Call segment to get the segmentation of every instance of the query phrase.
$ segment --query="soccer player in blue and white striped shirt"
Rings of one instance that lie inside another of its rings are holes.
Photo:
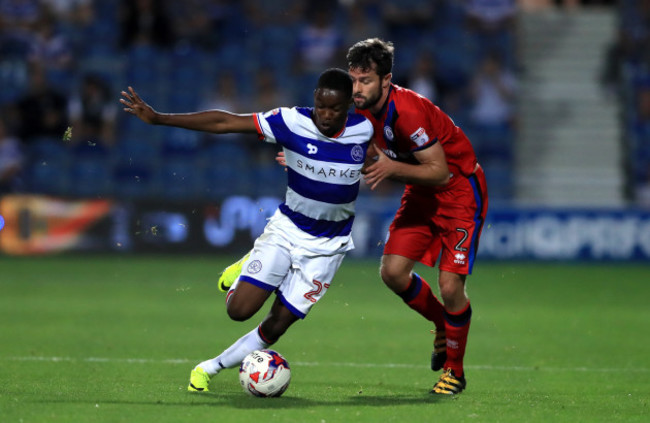
[[[183,114],[167,114],[158,112],[144,102],[132,88],[122,92],[124,110],[151,124],[171,126],[214,133],[257,133],[261,140],[282,145],[287,167],[288,183],[285,200],[277,209],[245,262],[240,276],[230,289],[227,299],[227,313],[233,320],[244,321],[253,316],[274,291],[276,297],[270,312],[259,326],[242,337],[216,357],[198,364],[191,372],[189,391],[207,391],[210,379],[222,369],[238,366],[247,353],[268,347],[277,341],[294,322],[305,317],[311,308],[326,292],[347,251],[353,248],[351,232],[362,169],[374,128],[365,117],[348,112],[352,96],[352,81],[346,71],[328,68],[319,78],[314,94],[314,107],[279,108],[264,113],[248,114],[235,114],[227,111],[213,110]]]

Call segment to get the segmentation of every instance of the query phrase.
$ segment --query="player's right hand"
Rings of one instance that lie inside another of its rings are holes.
[[[128,92],[122,90],[121,94],[123,98],[119,101],[125,106],[123,110],[136,116],[145,122],[151,124],[155,124],[158,113],[153,108],[143,101],[131,86],[128,87]]]
[[[280,165],[284,167],[286,172],[286,160],[285,155],[283,151],[279,151],[281,152],[278,152],[276,157],[275,158],[276,162]]]

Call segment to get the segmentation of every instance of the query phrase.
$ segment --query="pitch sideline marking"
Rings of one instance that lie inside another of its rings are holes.
[[[66,357],[51,357],[35,356],[13,357],[0,357],[0,360],[7,361],[20,361],[61,362],[111,363],[144,364],[185,364],[197,362],[201,360],[179,359],[157,359],[123,358],[91,357],[82,358]],[[649,373],[650,369],[639,367],[630,369],[618,368],[561,367],[529,366],[505,366],[483,365],[465,365],[464,367],[471,370],[504,371],[541,371],[560,372],[564,371],[581,372],[590,372],[613,373],[623,372],[632,373]],[[378,363],[362,363],[340,362],[327,363],[313,362],[306,362],[294,361],[292,365],[313,367],[324,366],[355,367],[374,368],[403,368],[414,369],[421,368],[422,365],[391,363],[380,364]]]

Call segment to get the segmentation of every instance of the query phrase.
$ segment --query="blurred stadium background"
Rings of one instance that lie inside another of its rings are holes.
[[[120,91],[131,85],[159,111],[186,112],[213,107],[240,112],[266,111],[277,106],[310,105],[314,78],[327,67],[345,67],[344,53],[350,44],[373,35],[394,41],[396,48],[394,80],[425,95],[443,108],[470,136],[489,181],[490,209],[479,255],[487,259],[642,260],[650,258],[650,2],[646,0],[597,1],[495,0],[324,0],[316,2],[289,0],[191,0],[180,2],[160,0],[0,0],[0,214],[5,222],[0,234],[0,250],[9,255],[75,251],[144,251],[241,253],[248,247],[282,197],[285,184],[283,171],[274,161],[275,148],[258,142],[256,137],[214,136],[183,130],[149,126],[122,112],[118,102]],[[358,257],[380,255],[384,233],[399,200],[400,187],[387,184],[378,193],[363,189],[354,234]]]

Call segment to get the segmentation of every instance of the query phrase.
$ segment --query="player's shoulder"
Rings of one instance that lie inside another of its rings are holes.
[[[304,121],[311,121],[311,115],[312,111],[311,108],[305,107],[279,107],[265,112],[257,114],[270,124],[273,125],[279,125],[291,127],[304,125]]]
[[[370,137],[374,132],[374,128],[371,121],[365,116],[359,113],[355,112],[349,112],[346,124],[347,129],[354,129],[360,131],[365,132],[370,134]]]
[[[292,110],[296,108],[282,107],[278,107],[270,110],[257,113],[257,115],[262,117],[266,119],[279,118],[293,114]]]
[[[367,118],[363,115],[356,112],[349,112],[346,126],[355,126],[361,124],[370,123],[369,119]]]
[[[397,105],[420,107],[423,105],[430,106],[434,106],[433,102],[429,99],[414,91],[408,88],[403,87],[396,84],[392,84],[392,91],[391,96],[393,101],[395,101]]]

